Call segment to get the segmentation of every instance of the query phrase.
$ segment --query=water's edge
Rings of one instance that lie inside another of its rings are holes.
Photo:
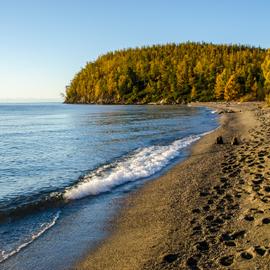
[[[191,150],[195,143],[204,136],[216,130],[216,128],[198,135],[193,135],[176,140],[169,145],[159,146],[151,146],[139,149],[124,157],[115,164],[105,165],[84,176],[77,184],[64,190],[61,195],[56,194],[56,199],[60,198],[63,202],[68,201],[68,205],[62,204],[60,208],[55,208],[56,212],[51,223],[44,223],[44,228],[31,239],[17,249],[9,254],[2,254],[4,258],[3,263],[0,262],[4,269],[38,269],[47,269],[41,265],[49,265],[54,269],[62,269],[63,263],[56,262],[54,259],[56,249],[61,251],[63,242],[66,248],[63,251],[65,258],[70,257],[64,263],[65,268],[68,265],[72,267],[86,255],[92,252],[104,241],[110,236],[111,232],[107,226],[119,213],[121,204],[119,202],[144,185],[146,181],[150,181],[155,180],[167,172],[173,167],[182,162],[190,156]],[[82,244],[78,247],[72,243],[66,243],[65,235],[72,235],[71,239],[81,239]],[[83,231],[80,223],[87,223],[91,224],[87,230]],[[40,251],[42,249],[44,254],[48,254],[48,258],[40,258]],[[77,254],[83,254],[74,259],[74,249],[78,249]],[[51,239],[56,243],[54,248],[49,247]],[[148,161],[151,160],[146,170],[143,166]],[[32,257],[31,266],[29,266],[29,261],[24,259]],[[95,224],[105,224],[98,229]],[[125,175],[120,173],[125,169]],[[57,233],[57,240],[53,239]],[[99,213],[99,218],[94,214]],[[104,213],[100,215],[101,209]],[[113,189],[113,193],[109,192]],[[128,167],[128,174],[126,170]]]
[[[183,155],[169,164],[161,171],[144,180],[137,183],[136,187],[131,189],[125,196],[121,197],[110,216],[107,217],[107,221],[104,227],[106,231],[106,235],[98,241],[96,245],[92,246],[88,249],[85,250],[84,254],[78,258],[74,264],[72,264],[70,269],[77,269],[78,265],[84,261],[100,247],[108,241],[109,241],[111,237],[115,234],[117,230],[114,226],[120,215],[125,215],[125,204],[121,203],[123,200],[128,202],[132,194],[136,192],[137,196],[139,196],[140,190],[144,187],[146,183],[150,183],[157,180],[161,177],[167,174],[171,174],[169,172],[191,157],[192,150],[196,145],[205,136],[218,130],[221,126],[220,119],[218,119],[219,125],[218,127],[206,132],[199,138],[193,141],[183,149]],[[212,113],[216,113],[216,111],[212,110]],[[207,106],[206,108],[211,109]]]

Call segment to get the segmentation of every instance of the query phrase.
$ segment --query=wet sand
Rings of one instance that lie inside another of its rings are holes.
[[[192,147],[191,154],[188,159],[174,167],[164,175],[154,181],[146,183],[144,187],[135,192],[127,199],[123,201],[123,208],[111,224],[111,236],[92,251],[77,265],[75,269],[198,269],[270,269],[270,110],[262,108],[262,104],[229,104],[203,104],[224,112],[221,116],[221,127],[214,132],[204,137]],[[216,137],[222,135],[225,144],[215,144]],[[231,145],[232,137],[237,137],[239,145]]]

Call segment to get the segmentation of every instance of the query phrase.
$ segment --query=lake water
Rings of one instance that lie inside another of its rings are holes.
[[[106,236],[104,225],[108,219],[117,209],[117,201],[127,193],[164,171],[187,155],[189,145],[196,141],[207,132],[218,127],[217,115],[207,108],[182,106],[160,106],[148,105],[144,106],[132,105],[128,106],[74,105],[55,103],[34,103],[32,104],[0,104],[0,263],[1,269],[63,269],[64,265],[71,265],[90,248]]]

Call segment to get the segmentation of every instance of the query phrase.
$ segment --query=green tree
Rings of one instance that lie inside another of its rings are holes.
[[[264,49],[239,45],[216,45],[212,44],[187,42],[182,44],[170,44],[122,50],[108,53],[99,57],[95,61],[87,63],[73,78],[65,93],[65,103],[137,103],[158,102],[162,100],[172,103],[185,100],[195,100],[204,101],[229,99],[237,99],[256,93],[257,98],[264,98],[263,86],[266,79],[265,87],[269,85],[269,51],[265,59],[266,52]],[[234,83],[236,89],[231,88]],[[231,75],[235,75],[232,80]]]

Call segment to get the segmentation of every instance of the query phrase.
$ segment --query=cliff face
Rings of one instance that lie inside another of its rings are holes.
[[[70,85],[66,88],[65,103],[134,104],[156,103],[161,104],[172,104],[195,100],[203,101],[222,100],[235,100],[242,99],[246,100],[263,99],[265,94],[263,89],[264,79],[261,67],[266,54],[265,49],[238,45],[218,45],[202,43],[186,43],[182,44],[171,44],[123,50],[109,53],[100,57],[94,62],[87,63],[85,67],[75,75]]]

